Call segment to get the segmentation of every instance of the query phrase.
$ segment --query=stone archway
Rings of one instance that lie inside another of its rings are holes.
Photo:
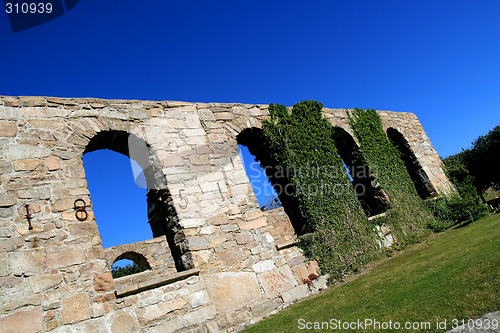
[[[114,259],[113,264],[119,261],[124,259],[133,261],[136,265],[137,264],[142,271],[149,270],[151,270],[151,266],[145,256],[141,254],[136,252],[129,251],[124,253],[123,253]]]
[[[387,129],[387,135],[390,141],[400,154],[400,156],[404,163],[417,192],[420,197],[424,199],[437,196],[437,193],[427,174],[422,167],[418,159],[412,150],[407,140],[397,129],[391,127]]]
[[[351,135],[347,131],[340,127],[336,126],[333,130],[332,136],[335,142],[338,154],[345,164],[352,179],[352,185],[364,211],[367,216],[374,216],[383,213],[388,207],[388,198],[376,178],[371,169],[368,167],[361,150]]]
[[[138,165],[142,168],[144,177],[146,184],[140,184],[147,189],[148,222],[154,238],[162,236],[166,236],[170,250],[174,259],[177,270],[180,271],[187,269],[182,260],[182,252],[180,247],[176,242],[176,234],[178,230],[179,220],[161,167],[161,163],[150,145],[142,139],[135,135],[122,130],[106,130],[98,133],[92,137],[86,146],[83,154],[103,149],[108,149],[120,153],[136,161]]]
[[[299,208],[297,200],[294,195],[296,191],[292,185],[288,177],[288,171],[286,166],[278,166],[278,162],[269,154],[269,147],[267,141],[264,136],[262,129],[253,127],[243,130],[237,137],[237,143],[246,146],[251,154],[255,156],[257,160],[265,171],[268,178],[278,195],[278,197],[282,204],[285,212],[288,215],[297,235],[307,233],[313,231],[306,229],[307,224],[305,223],[304,218]]]

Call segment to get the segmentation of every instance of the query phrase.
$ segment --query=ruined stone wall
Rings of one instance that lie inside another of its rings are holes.
[[[317,273],[317,263],[309,261],[293,243],[293,229],[282,209],[261,212],[237,151],[236,135],[246,128],[259,127],[266,114],[267,105],[138,101],[33,97],[0,97],[0,326],[4,331],[101,332],[158,332],[181,331],[218,332],[241,328],[325,287],[325,276],[308,286],[304,281],[310,273]],[[103,250],[98,230],[99,218],[94,216],[84,171],[82,157],[92,139],[106,131],[126,132],[144,140],[156,157],[171,195],[169,203],[176,214],[177,231],[170,245],[164,237]],[[449,185],[438,162],[436,153],[415,116],[404,113],[380,112],[385,127],[396,127],[407,139],[436,189],[440,191]],[[138,274],[113,280],[109,267],[122,251],[139,253],[145,257],[151,269]],[[349,130],[343,110],[325,109],[325,114],[334,124]],[[74,204],[78,198],[87,203],[88,218],[83,221],[76,220]],[[182,267],[173,265],[175,252],[182,254]],[[32,230],[28,229],[27,208],[31,219]]]

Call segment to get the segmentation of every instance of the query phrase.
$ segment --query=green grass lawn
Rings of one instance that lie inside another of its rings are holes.
[[[303,328],[307,322],[328,322],[332,319],[348,322],[354,322],[372,319],[380,323],[400,322],[402,330],[383,330],[385,332],[408,331],[429,331],[440,332],[445,330],[436,328],[436,320],[442,322],[446,319],[448,329],[452,328],[453,320],[471,319],[500,308],[500,214],[486,217],[462,227],[450,229],[442,233],[432,235],[426,240],[394,255],[390,258],[383,259],[375,263],[373,269],[354,277],[345,283],[329,289],[318,295],[293,305],[245,330],[245,332],[302,332],[306,329],[299,329],[299,319]],[[406,322],[430,322],[431,329],[415,330],[407,330],[403,329]],[[342,329],[347,332],[371,332],[380,331],[364,325],[363,329]],[[309,331],[341,331],[326,328]]]

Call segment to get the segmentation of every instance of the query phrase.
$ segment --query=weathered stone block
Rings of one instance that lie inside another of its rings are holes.
[[[283,300],[284,303],[290,303],[301,299],[306,297],[310,295],[310,293],[307,285],[300,285],[288,291],[282,293],[281,296]]]
[[[266,271],[258,275],[259,280],[260,280],[264,290],[269,298],[275,297],[281,293],[294,287],[297,283],[294,278],[288,266],[279,267],[281,268]]]
[[[215,112],[214,115],[216,120],[231,120],[235,118],[231,112]]]
[[[255,229],[263,227],[267,225],[267,220],[266,222],[265,218],[259,218],[248,222],[243,222],[238,224],[239,228],[243,230]]]
[[[182,226],[185,228],[193,228],[198,227],[204,224],[204,220],[199,218],[192,218],[190,219],[184,219],[180,221],[181,226]]]
[[[191,113],[186,116],[186,123],[188,127],[193,128],[200,128],[201,126],[200,119],[197,113]]]
[[[189,302],[192,308],[195,308],[209,303],[211,301],[210,300],[206,291],[207,290],[200,290],[189,295]]]
[[[210,247],[210,243],[206,238],[202,237],[190,237],[183,242],[183,246],[187,249],[192,250],[201,250],[206,249]]]
[[[40,306],[28,311],[23,311],[17,312],[9,316],[0,319],[0,332],[5,333],[34,332],[38,332],[42,330],[42,319]]]
[[[79,294],[74,296],[63,299],[62,304],[62,312],[61,312],[63,324],[73,323],[88,319],[90,318],[90,306],[88,297],[84,294]]]
[[[202,235],[207,235],[212,234],[216,231],[216,227],[214,226],[203,226],[202,228],[201,226],[200,233]]]
[[[251,233],[247,231],[242,231],[241,233],[237,233],[235,236],[235,238],[238,244],[246,244],[251,242],[255,240],[254,239]]]
[[[74,210],[74,205],[75,199],[73,198],[63,198],[59,199],[55,199],[51,209],[55,212],[59,212],[69,210]]]
[[[274,264],[273,260],[269,260],[266,260],[258,262],[253,265],[252,264],[252,269],[257,273],[261,273],[270,270],[275,269],[276,267]]]
[[[211,224],[216,226],[221,225],[228,224],[230,221],[228,217],[224,215],[219,215],[221,216],[216,216],[211,218],[207,220],[208,224]]]
[[[225,272],[206,276],[207,287],[218,313],[223,314],[232,312],[253,302],[261,297],[259,287],[255,278],[255,274],[244,272]]]
[[[36,97],[28,96],[24,96],[19,98],[23,106],[32,107],[37,107],[46,106],[46,101],[44,97]]]
[[[259,217],[262,217],[262,211],[259,209],[253,209],[244,213],[244,219],[247,221],[253,220]]]
[[[34,293],[38,293],[55,287],[62,283],[63,280],[61,274],[49,274],[47,275],[39,275],[30,277],[28,280],[32,290]]]
[[[198,113],[201,120],[204,121],[216,121],[216,119],[212,111],[208,109],[198,109]]]
[[[245,310],[241,310],[233,313],[227,314],[217,321],[217,322],[219,329],[226,329],[237,326],[237,325],[242,323],[250,319],[251,315],[249,311]]]
[[[293,269],[297,278],[300,283],[304,283],[303,281],[308,279],[308,277],[310,273],[307,265],[305,263],[298,266]]]
[[[13,253],[11,258],[10,267],[12,272],[15,276],[19,276],[24,274],[28,275],[32,275],[34,273],[39,273],[43,271],[45,258],[43,254],[38,251],[32,250],[28,251],[17,252]]]
[[[229,232],[233,232],[239,230],[239,228],[237,224],[230,224],[226,225],[222,225],[220,228],[221,231],[226,233]]]
[[[2,99],[6,107],[7,106],[12,106],[16,107],[21,105],[21,103],[19,99],[15,97],[5,96],[3,96]]]
[[[45,159],[45,164],[50,172],[51,171],[57,170],[61,168],[61,161],[58,157],[52,156],[49,157]]]
[[[167,311],[163,311],[159,306],[155,304],[147,307],[142,310],[139,319],[143,324],[148,324],[162,318],[163,317],[168,313],[168,309]],[[173,303],[176,301],[171,301],[173,302],[165,302],[168,303]]]
[[[48,148],[23,144],[12,144],[5,147],[5,152],[7,159],[11,161],[20,160],[34,159],[39,158],[43,158],[49,156],[50,151]]]
[[[70,232],[73,236],[93,236],[97,234],[98,232],[97,225],[91,221],[81,222],[83,221],[78,221],[77,223],[69,224],[69,228]],[[72,215],[75,216],[75,213],[71,212]]]
[[[236,247],[237,248],[231,248],[223,250],[219,252],[219,255],[222,261],[226,266],[230,266],[235,264],[241,262],[241,260],[245,258],[245,254],[243,252],[240,248]]]
[[[18,160],[13,162],[13,166],[15,171],[32,171],[36,169],[41,163],[41,160],[33,159],[31,160]]]
[[[51,119],[50,120],[44,119],[32,119],[27,122],[31,125],[36,128],[49,129],[66,129],[67,127],[65,123],[61,120],[57,120]]]
[[[0,207],[10,207],[16,204],[17,202],[17,198],[14,194],[5,192],[1,192],[0,195]]]
[[[41,186],[37,186],[23,190],[19,190],[18,193],[18,197],[21,199],[28,199],[41,200],[50,199],[51,195],[51,191],[50,186],[43,185]]]
[[[113,313],[108,319],[111,330],[109,331],[114,332],[133,333],[140,332],[141,328],[133,311],[127,310],[123,310],[125,311],[121,311]]]
[[[17,133],[17,126],[16,122],[12,121],[0,121],[0,136],[5,137],[15,137]]]
[[[195,310],[183,316],[178,317],[159,326],[159,330],[154,331],[160,333],[176,332],[183,328],[191,326],[198,326],[203,323],[215,317],[216,313],[217,314],[215,309],[213,306],[209,306]],[[195,327],[191,327],[191,330],[195,329]]]
[[[101,317],[110,312],[110,307],[108,303],[106,302],[93,302],[92,305],[92,318],[96,318]]]
[[[93,282],[94,280],[94,290],[98,292],[106,292],[115,289],[115,286],[113,278],[111,272],[106,272],[108,273],[103,273],[98,275],[94,277]]]
[[[272,298],[274,299],[269,299],[251,306],[251,310],[252,314],[256,317],[262,316],[266,316],[268,315],[279,306],[282,304],[280,298]]]
[[[50,252],[46,253],[44,260],[46,267],[50,269],[54,269],[62,267],[75,265],[84,263],[86,261],[84,251],[79,247],[71,247],[67,246],[63,248],[55,249],[60,252]]]

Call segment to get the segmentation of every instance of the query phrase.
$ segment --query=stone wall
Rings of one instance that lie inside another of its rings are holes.
[[[111,268],[114,262],[123,259],[128,259],[135,262],[143,269],[150,269],[162,276],[168,275],[176,272],[174,261],[167,241],[165,235],[148,240],[134,243],[115,246],[105,249],[105,255],[108,268]]]
[[[0,97],[0,327],[3,332],[31,332],[42,331],[65,332],[161,332],[178,331],[221,332],[237,330],[325,287],[326,278],[322,277],[310,283],[305,282],[311,273],[317,274],[317,264],[307,259],[293,243],[294,230],[282,209],[261,212],[237,151],[236,137],[242,130],[259,126],[266,115],[266,105],[138,101],[36,97]],[[171,232],[149,241],[103,249],[98,230],[99,218],[94,216],[82,160],[84,152],[107,143],[111,149],[132,155],[120,138],[121,133],[131,134],[147,143],[151,159],[166,182],[156,197],[164,200]],[[405,136],[436,190],[442,193],[449,185],[436,153],[416,117],[410,113],[380,112],[385,128],[394,127]],[[136,252],[146,258],[151,269],[129,277],[112,279],[109,265],[122,254]],[[334,125],[348,129],[344,110],[325,109],[325,114]],[[75,202],[78,198],[85,200],[88,217],[80,222],[75,215]],[[100,142],[91,141],[103,133],[108,136]],[[28,211],[32,228],[28,228]]]

